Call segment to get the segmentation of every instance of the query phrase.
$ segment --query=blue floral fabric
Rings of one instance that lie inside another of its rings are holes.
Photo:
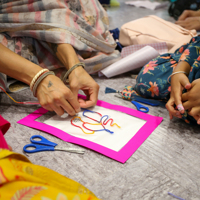
[[[192,38],[188,44],[185,44],[179,48],[173,53],[169,53],[163,54],[154,59],[149,62],[143,67],[138,75],[134,89],[138,94],[144,97],[167,101],[170,97],[170,89],[171,85],[168,81],[168,78],[172,73],[174,69],[180,61],[185,61],[189,63],[191,67],[190,73],[188,77],[190,82],[196,79],[200,78],[200,35]],[[183,116],[183,119],[188,123],[192,123],[197,121],[193,117],[189,116],[186,112]]]

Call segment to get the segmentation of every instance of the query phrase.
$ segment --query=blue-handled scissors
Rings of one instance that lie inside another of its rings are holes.
[[[135,101],[137,100],[132,100],[131,98],[131,103],[135,105],[138,111],[140,111],[144,113],[145,113],[149,112],[149,108],[137,102]],[[115,97],[121,98],[125,100],[128,100],[121,97],[123,96],[119,94],[114,96],[117,96]]]
[[[131,103],[135,105],[138,111],[140,111],[145,113],[149,112],[149,108],[137,102],[132,100]]]
[[[71,148],[59,147],[58,144],[52,142],[43,137],[44,136],[39,135],[35,135],[30,138],[31,144],[28,144],[23,147],[24,152],[28,153],[32,153],[44,151],[53,151],[57,150],[70,152],[75,153],[83,154],[84,152],[84,150],[79,149],[75,148]],[[39,140],[41,141],[34,140],[37,138],[41,139]],[[31,147],[32,148],[32,147],[36,149],[29,149],[27,149]]]

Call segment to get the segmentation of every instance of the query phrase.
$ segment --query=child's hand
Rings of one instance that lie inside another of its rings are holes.
[[[191,89],[186,92],[187,93],[182,94],[182,101],[184,101],[183,105],[184,109],[189,110],[189,112],[188,114],[192,116],[196,119],[198,124],[200,124],[200,79],[197,79],[193,81],[191,85]]]
[[[181,118],[181,114],[185,113],[184,112],[184,108],[182,104],[182,97],[181,97],[183,89],[187,89],[187,90],[191,88],[191,85],[189,81],[187,76],[183,73],[179,73],[174,75],[171,77],[171,91],[170,98],[166,105],[166,107],[169,112],[170,119],[172,119],[174,115],[174,117],[176,117]],[[178,111],[174,108],[177,107]]]

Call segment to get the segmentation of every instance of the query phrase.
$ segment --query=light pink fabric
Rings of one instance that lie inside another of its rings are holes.
[[[0,148],[9,149],[6,141],[3,135],[4,134],[6,133],[10,126],[10,123],[7,121],[0,115]]]

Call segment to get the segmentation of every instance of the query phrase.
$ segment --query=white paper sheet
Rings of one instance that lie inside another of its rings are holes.
[[[137,69],[143,66],[148,62],[159,55],[158,51],[157,51],[153,48],[149,46],[146,46],[141,49],[120,60],[116,62],[104,69],[99,72],[98,75],[101,76],[105,75],[108,78],[127,72],[132,70]]]
[[[118,151],[131,139],[146,122],[146,121],[126,114],[121,112],[97,106],[96,105],[94,109],[89,109],[100,113],[103,115],[107,115],[114,120],[113,123],[117,123],[121,128],[119,128],[116,126],[110,126],[110,121],[106,126],[105,124],[105,128],[110,129],[108,130],[115,132],[111,134],[111,133],[104,131],[98,131],[93,134],[87,134],[83,133],[81,129],[78,128],[71,125],[71,119],[74,117],[69,116],[66,118],[62,118],[56,115],[45,121],[43,122],[46,124],[50,125],[59,129],[67,133],[76,137],[88,140],[113,150]],[[88,112],[84,113],[88,116],[97,120],[100,120],[101,117],[97,114]],[[87,118],[82,115],[83,111],[82,111],[77,115],[82,118],[83,121],[93,123],[97,123]],[[96,129],[102,129],[102,126],[98,125],[88,125],[87,128]],[[82,122],[73,122],[77,125],[81,126]],[[90,132],[88,130],[84,129],[86,132]],[[105,119],[104,117],[103,120]]]
[[[129,1],[125,2],[126,4],[131,5],[138,7],[142,7],[153,10],[167,6],[169,3],[167,2],[158,2],[142,1]]]

